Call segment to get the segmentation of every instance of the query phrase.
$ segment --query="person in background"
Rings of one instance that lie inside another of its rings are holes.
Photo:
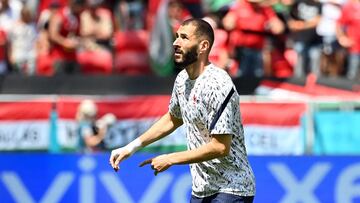
[[[20,1],[16,0],[0,0],[0,54],[0,75],[5,74],[10,70],[9,63],[8,49],[9,45],[8,40],[8,35],[10,31],[15,23],[20,17],[20,11],[22,7],[22,3]]]
[[[114,29],[113,30],[112,16],[111,11],[106,8],[101,6],[104,0],[87,0],[88,9],[81,13],[81,26],[80,28],[81,36],[85,38],[84,41],[87,41],[84,43],[90,43],[84,47],[91,49],[96,46],[100,46],[103,48],[110,49],[112,36]]]
[[[268,34],[281,34],[284,30],[284,25],[266,1],[262,0],[238,0],[230,9],[223,19],[224,28],[230,32],[230,43],[233,47],[231,48],[232,56],[237,62],[239,65],[237,76],[264,77],[264,68],[263,51]]]
[[[0,75],[5,74],[7,73],[8,69],[8,60],[7,51],[8,47],[7,36],[6,31],[5,31],[0,28]]]
[[[25,6],[29,9],[33,16],[35,16],[36,15],[38,11],[39,3],[40,3],[39,0],[21,0],[24,6]]]
[[[37,36],[38,36],[36,27],[33,16],[30,9],[24,6],[21,11],[21,15],[19,20],[15,22],[13,26],[10,30],[8,36],[9,43],[9,47],[8,51],[9,59],[12,69],[12,71],[26,75],[34,75],[35,73],[36,43]]]
[[[297,60],[294,71],[294,75],[297,77],[303,77],[311,73],[317,76],[320,76],[320,63],[321,45],[322,41],[321,37],[317,34],[316,29],[320,21],[322,13],[322,9],[321,4],[318,0],[297,0],[292,5],[290,9],[290,17],[287,22],[290,30],[290,39],[292,42],[292,48],[296,51],[297,55]]]
[[[76,120],[78,124],[78,129],[77,129],[79,137],[79,145],[78,149],[82,152],[95,152],[100,151],[105,149],[103,141],[109,128],[116,122],[116,118],[113,114],[109,113],[106,114],[97,120],[97,114],[98,110],[96,105],[93,100],[85,99],[79,104],[76,115]]]
[[[81,20],[80,27],[80,34],[82,38],[82,48],[79,52],[79,62],[82,66],[83,72],[112,73],[113,60],[112,59],[112,39],[114,30],[112,18],[112,14],[110,10],[102,6],[104,0],[87,0],[87,9],[81,13],[80,20]]]
[[[51,48],[50,53],[53,61],[54,74],[69,74],[76,73],[80,72],[80,67],[77,60],[77,51],[81,43],[80,34],[80,16],[81,12],[85,9],[85,0],[69,0],[68,5],[61,9],[50,19],[49,26],[49,37],[51,44]]]
[[[180,0],[183,4],[187,10],[189,10],[191,16],[192,16],[196,18],[200,18],[204,17],[204,13],[202,4],[202,0]]]
[[[177,31],[181,24],[184,20],[192,18],[192,17],[189,11],[180,0],[169,0],[168,5],[168,11],[169,21],[172,31],[173,36],[175,36],[176,31]],[[178,69],[176,66],[175,69],[175,73],[177,73],[181,71],[181,69]]]
[[[126,31],[127,30],[136,30],[145,29],[146,27],[146,22],[145,24],[146,18],[146,9],[147,1],[143,0],[120,0],[116,3],[114,11],[115,18],[116,24],[116,30]]]
[[[351,80],[359,79],[360,59],[360,0],[348,0],[342,7],[341,15],[338,21],[337,26],[337,38],[341,46],[342,46],[348,50],[347,63],[347,68],[346,77]]]
[[[174,35],[180,26],[183,21],[192,17],[189,11],[184,7],[183,2],[182,4],[180,0],[170,0],[168,6],[168,12],[170,24],[172,28]]]
[[[21,9],[23,5],[22,5],[21,1],[17,0],[0,0],[0,28],[6,32],[8,32],[14,24],[20,17],[20,15]]]
[[[209,54],[214,41],[214,33],[212,27],[205,21],[201,19],[190,19],[184,21],[176,33],[176,37],[173,43],[175,64],[183,69],[177,76],[174,85],[168,111],[143,134],[125,146],[112,151],[109,160],[111,166],[115,171],[119,171],[119,164],[138,150],[168,135],[183,124],[187,130],[186,134],[188,150],[160,155],[142,162],[140,166],[150,164],[156,175],[175,165],[189,164],[192,177],[192,194],[191,203],[210,202],[220,202],[233,203],[237,202],[252,203],[255,195],[255,182],[253,173],[247,157],[244,139],[244,132],[240,114],[239,97],[231,78],[225,71],[209,62]]]
[[[53,61],[51,57],[50,52],[51,44],[49,34],[49,28],[50,18],[51,20],[61,7],[60,3],[56,0],[52,0],[46,9],[42,10],[39,16],[37,23],[38,36],[36,42],[36,74],[39,75],[46,76],[50,76],[54,74],[53,71],[52,64],[53,66]]]
[[[316,29],[318,34],[322,39],[322,48],[320,64],[321,74],[332,77],[336,77],[340,76],[343,72],[344,68],[345,56],[345,51],[340,45],[337,39],[336,34],[336,30],[337,20],[340,18],[342,6],[345,0],[319,0],[322,4],[322,15],[319,23]]]
[[[278,17],[284,25],[284,31],[281,33],[269,36],[266,47],[267,47],[264,52],[264,64],[265,76],[279,78],[288,78],[293,76],[294,63],[291,57],[296,55],[289,45],[288,47],[289,29],[287,25],[287,22],[289,18],[289,14],[290,8],[293,3],[293,0],[275,0],[269,2],[274,11]]]
[[[37,26],[39,30],[48,30],[49,26],[50,19],[56,14],[61,7],[59,0],[51,0],[47,6],[47,7],[40,11],[37,21]]]
[[[228,72],[230,76],[234,76],[232,71],[232,67],[235,62],[231,58],[229,54],[228,45],[228,32],[220,27],[220,18],[214,13],[212,14],[208,14],[202,19],[204,20],[210,24],[214,31],[215,37],[213,46],[211,51],[209,55],[209,60],[215,65],[221,68],[222,68]]]

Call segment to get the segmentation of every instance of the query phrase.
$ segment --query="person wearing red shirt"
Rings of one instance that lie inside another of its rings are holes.
[[[8,71],[7,60],[7,56],[6,52],[7,48],[7,38],[6,31],[5,31],[2,29],[0,29],[0,75],[4,74]]]
[[[339,43],[344,47],[348,49],[349,53],[348,57],[347,74],[347,78],[352,79],[359,78],[360,60],[360,31],[359,33],[360,27],[360,0],[348,0],[343,7],[340,19],[338,20],[337,29],[337,35]]]
[[[269,34],[279,34],[283,32],[284,28],[283,24],[269,5],[267,5],[261,0],[238,0],[225,16],[223,20],[224,28],[230,31],[230,44],[235,45],[232,48],[234,57],[239,64],[239,69],[238,76],[250,76],[261,77],[264,75],[263,64],[262,51],[265,45],[266,35]]]
[[[51,43],[51,47],[50,54],[53,60],[54,60],[53,64],[54,72],[55,74],[66,73],[66,74],[78,72],[81,70],[77,62],[77,49],[80,44],[80,22],[79,18],[80,14],[85,8],[85,0],[69,0],[68,5],[58,11],[55,15],[50,21],[49,26],[49,35]]]

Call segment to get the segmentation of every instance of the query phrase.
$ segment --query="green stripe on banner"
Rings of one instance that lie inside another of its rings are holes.
[[[58,127],[58,123],[57,125],[58,119],[58,115],[56,110],[56,106],[57,105],[53,104],[53,108],[50,113],[50,133],[49,152],[53,153],[57,153],[61,152],[61,149],[58,140],[58,133],[57,135]]]
[[[154,153],[152,152],[159,153],[168,153],[172,152],[181,151],[187,150],[187,149],[186,145],[163,145],[161,146],[148,146],[141,150],[139,151],[142,152],[147,152]]]

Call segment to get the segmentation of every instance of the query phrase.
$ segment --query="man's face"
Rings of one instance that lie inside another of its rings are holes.
[[[187,25],[183,26],[180,26],[180,27],[176,33],[176,38],[173,44],[174,50],[174,61],[176,66],[180,68],[184,68],[191,64],[192,64],[198,60],[198,41],[195,34],[195,27],[191,25]]]

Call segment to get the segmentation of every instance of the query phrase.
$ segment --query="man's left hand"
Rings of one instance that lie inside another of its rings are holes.
[[[146,160],[139,165],[141,167],[148,164],[151,164],[151,168],[154,170],[154,175],[156,176],[157,174],[166,170],[172,165],[171,161],[169,159],[169,155],[165,154],[166,155],[162,155]]]

